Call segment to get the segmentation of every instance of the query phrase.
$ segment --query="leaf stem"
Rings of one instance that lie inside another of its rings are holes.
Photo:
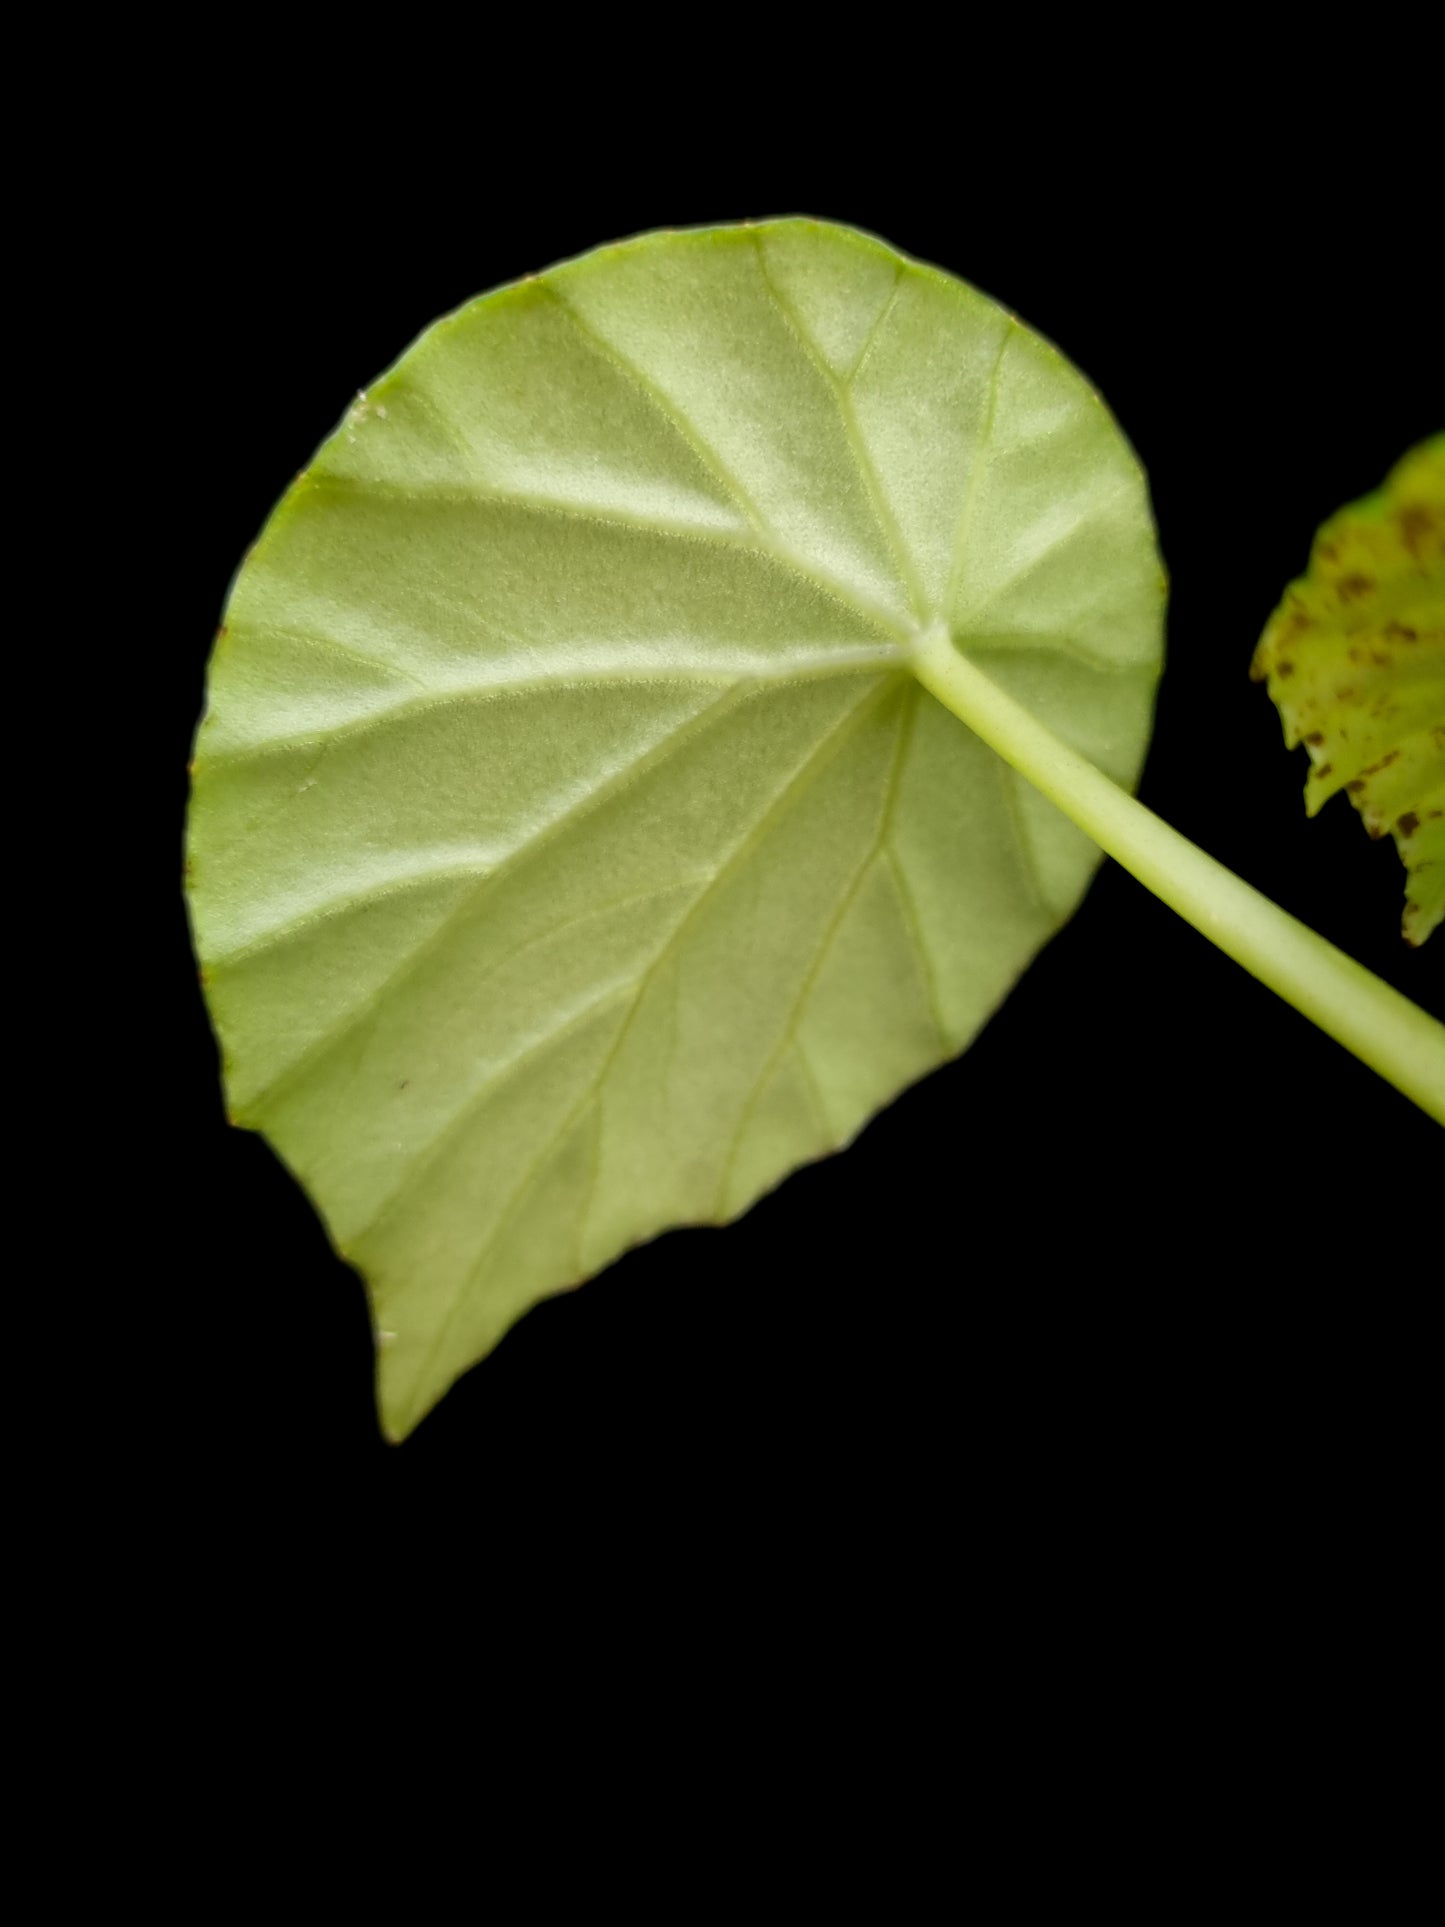
[[[1057,737],[958,650],[941,621],[922,633],[910,652],[911,665],[924,686],[1127,870],[1203,935],[1437,1120],[1445,1125],[1445,1029],[1416,1005],[1193,845]]]

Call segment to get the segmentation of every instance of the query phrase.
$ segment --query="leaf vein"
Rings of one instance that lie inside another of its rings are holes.
[[[1024,881],[1037,906],[1051,924],[1057,920],[1057,914],[1048,901],[1038,863],[1022,812],[1016,786],[1018,780],[1015,771],[992,751],[999,774],[1005,807],[1017,847]]]
[[[552,285],[544,284],[553,298],[573,322],[579,333],[649,396],[665,420],[669,421],[697,457],[709,468],[764,541],[769,551],[792,571],[899,642],[908,637],[889,613],[803,556],[784,540],[769,518],[764,515],[729,464],[676,403],[643,368],[584,322],[572,303]]]
[[[723,1163],[713,1216],[720,1220],[745,1132],[767,1087],[796,1038],[798,1024],[844,920],[874,862],[878,859],[889,824],[894,778],[906,739],[907,701],[901,701],[899,711],[897,738],[880,798],[877,822],[873,833],[820,938],[793,1001],[775,1047],[765,1061],[752,1088],[744,1102]]]
[[[670,957],[675,961],[687,932],[692,926],[698,913],[720,885],[749,858],[760,842],[844,749],[875,708],[889,695],[892,684],[885,678],[879,688],[854,705],[832,725],[781,790],[777,792],[673,930],[639,985],[637,998],[597,1082],[599,1103],[607,1080],[656,973]],[[585,1227],[578,1242],[585,1244]]]
[[[582,820],[586,820],[635,783],[651,775],[697,734],[714,725],[749,692],[736,685],[694,714],[556,816],[523,841],[467,891],[436,931],[396,966],[378,986],[335,1025],[318,1035],[307,1048],[252,1100],[253,1106],[275,1095],[305,1069],[336,1046],[384,997],[404,982],[449,939],[463,916],[474,909],[485,893]]]
[[[349,1242],[355,1247],[362,1238],[369,1238],[442,1158],[475,1117],[520,1068],[551,1047],[586,1028],[591,1019],[610,1004],[623,1001],[632,991],[633,979],[624,973],[588,996],[555,1025],[528,1040],[509,1057],[492,1067],[489,1074],[433,1136],[415,1149],[401,1181],[379,1203],[368,1218],[349,1231]]]
[[[871,325],[857,356],[845,379],[850,389],[858,379],[896,304],[903,285],[903,265],[901,261],[896,266],[893,286],[877,317]]]
[[[721,884],[750,856],[759,843],[842,750],[854,732],[890,690],[886,680],[879,689],[857,703],[834,722],[760,814],[669,933],[638,980],[629,1008],[598,1072],[545,1143],[508,1202],[454,1295],[415,1381],[409,1411],[426,1395],[427,1385],[462,1306],[505,1229],[523,1205],[547,1163],[594,1102],[601,1106],[605,1087],[650,988],[663,964],[678,954],[678,948],[701,909]],[[579,1205],[574,1245],[579,1254],[585,1249],[587,1223],[595,1198],[596,1174],[602,1164],[600,1143],[591,1181]],[[599,1136],[606,1120],[599,1119]]]
[[[598,667],[578,663],[572,667],[467,684],[427,687],[423,696],[405,697],[335,723],[208,750],[203,760],[206,768],[222,767],[363,737],[376,729],[464,702],[499,700],[511,697],[547,697],[586,687],[638,685],[657,688],[691,686],[762,687],[876,672],[896,666],[901,658],[894,648],[872,649],[863,646],[839,645],[835,652],[803,661],[783,659],[777,669],[755,661],[744,666],[720,650],[713,670],[706,657],[678,667],[675,657],[663,657],[659,666],[621,663],[598,657]]]
[[[954,609],[962,570],[966,557],[977,501],[991,461],[1004,355],[1018,323],[1011,315],[1004,330],[989,381],[979,448],[969,472],[954,538],[949,574],[944,599],[944,609],[951,615]]]
[[[922,690],[921,685],[915,684],[909,693],[911,698],[904,724],[904,740],[890,776],[884,837],[887,864],[893,880],[906,933],[917,961],[921,982],[931,1019],[941,1044],[946,1050],[952,1048],[951,1038],[944,1021],[935,967],[925,943],[915,900],[891,837],[903,773],[912,748]]]
[[[762,283],[783,324],[830,392],[874,518],[920,625],[927,620],[927,603],[920,579],[879,473],[865,441],[848,386],[839,379],[800,313],[778,288],[769,269],[761,236],[754,236],[754,250]]]

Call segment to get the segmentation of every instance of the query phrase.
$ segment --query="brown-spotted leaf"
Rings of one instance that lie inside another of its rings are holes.
[[[1421,945],[1445,914],[1445,434],[1420,444],[1401,461],[1379,491],[1341,510],[1318,531],[1307,574],[1290,585],[1263,633],[1251,666],[1253,679],[1266,680],[1291,749],[1303,741],[1312,762],[1304,793],[1310,816],[1341,789],[1355,802],[1372,837],[1392,833],[1407,871],[1404,936]]]

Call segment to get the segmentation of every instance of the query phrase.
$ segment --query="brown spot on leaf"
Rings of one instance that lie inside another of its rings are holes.
[[[1345,786],[1347,793],[1354,795],[1358,795],[1364,792],[1366,784],[1363,778],[1358,778],[1348,781]]]
[[[1314,773],[1317,779],[1322,779],[1328,776],[1332,773],[1332,764],[1327,762],[1318,766]]]
[[[1295,665],[1287,659],[1280,659],[1276,665],[1276,674],[1282,680],[1292,676],[1295,672]]]
[[[1375,586],[1374,582],[1369,578],[1359,574],[1352,575],[1341,578],[1337,585],[1337,591],[1342,600],[1351,600],[1358,599],[1372,592]]]
[[[1416,630],[1393,619],[1385,628],[1385,636],[1409,642],[1413,642],[1418,639]]]
[[[1421,505],[1411,505],[1400,510],[1397,519],[1397,525],[1403,542],[1412,555],[1417,555],[1426,537],[1435,532],[1438,526],[1437,519],[1431,510]]]
[[[1322,745],[1325,739],[1323,731],[1316,730],[1309,733],[1305,738],[1306,743],[1313,746],[1317,746]]]
[[[1419,818],[1417,813],[1413,811],[1407,811],[1398,819],[1396,830],[1399,835],[1407,839],[1414,835],[1419,826]]]

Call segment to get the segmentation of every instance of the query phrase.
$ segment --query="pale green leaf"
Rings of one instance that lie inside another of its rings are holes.
[[[1098,851],[920,687],[907,667],[910,641],[938,618],[1050,726],[1131,787],[1146,745],[1161,651],[1162,577],[1141,470],[1097,395],[1056,351],[976,291],[844,228],[790,222],[643,237],[486,296],[432,328],[353,409],[279,507],[235,583],[212,668],[190,820],[191,906],[234,1117],[271,1139],[368,1283],[379,1335],[382,1421],[398,1437],[538,1298],[577,1282],[668,1225],[733,1218],[795,1166],[846,1143],[898,1090],[965,1046],[1085,891]]]
[[[1353,799],[1372,837],[1392,833],[1407,871],[1404,937],[1422,944],[1445,914],[1445,439],[1445,434],[1424,443],[1401,461],[1380,491],[1341,510],[1318,530],[1307,575],[1291,584],[1261,637],[1250,673],[1266,683],[1283,721],[1287,745],[1306,744],[1311,762],[1304,795],[1310,816],[1341,789]]]

